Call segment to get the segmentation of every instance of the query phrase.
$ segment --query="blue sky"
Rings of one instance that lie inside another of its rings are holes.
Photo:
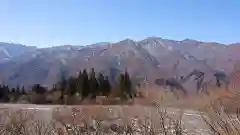
[[[67,44],[80,45],[84,45],[99,42],[115,42],[127,38],[138,40],[151,36],[157,36],[170,39],[181,40],[188,38],[205,41],[211,41],[225,43],[240,42],[240,0],[233,0],[0,0],[0,41],[20,43],[28,45],[34,45],[40,47],[54,46]]]

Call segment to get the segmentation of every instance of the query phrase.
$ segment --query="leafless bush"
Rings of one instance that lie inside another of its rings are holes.
[[[32,126],[31,121],[32,120],[34,119],[34,113],[36,112],[27,111],[23,110],[19,110],[17,111],[7,111],[4,113],[5,121],[4,120],[5,124],[4,131],[6,133],[20,135],[27,135],[29,134],[29,130],[27,129]]]
[[[182,120],[183,113],[182,109],[180,112],[172,113],[174,114],[169,114],[167,107],[164,107],[157,104],[157,110],[158,116],[157,118],[159,123],[157,127],[152,127],[152,129],[158,129],[157,134],[170,135],[168,134],[175,135],[181,135],[185,133],[185,129],[184,124]],[[156,134],[156,131],[155,132]]]
[[[87,119],[85,119],[82,115],[81,110],[76,108],[72,108],[71,110],[64,113],[65,112],[61,112],[61,108],[58,108],[58,109],[54,111],[53,116],[53,120],[57,123],[60,128],[63,127],[66,133],[70,135],[88,134],[92,132],[95,132],[97,127],[96,126],[98,122],[98,120],[95,125],[90,124]]]
[[[183,118],[183,112],[182,110],[174,112],[167,107],[162,106],[158,103],[156,103],[153,109],[149,109],[152,107],[147,107],[147,114],[143,111],[143,115],[131,116],[126,115],[122,110],[115,109],[117,115],[112,116],[113,120],[103,117],[92,116],[86,112],[81,109],[69,107],[63,108],[58,108],[53,111],[52,121],[47,123],[43,120],[39,120],[34,118],[36,111],[27,110],[9,111],[12,110],[8,108],[0,110],[0,134],[12,135],[80,135],[91,134],[100,135],[104,134],[109,135],[114,133],[123,135],[125,134],[132,135],[136,133],[140,135],[180,135],[187,134],[191,131],[186,131],[185,124],[182,120]],[[223,101],[223,98],[211,103],[202,110],[201,117],[208,127],[212,134],[223,135],[236,135],[240,134],[240,109],[238,109],[234,112],[228,110],[223,102],[228,98],[229,103],[233,98],[233,103],[238,105],[236,101],[235,97],[225,97]],[[96,111],[97,115],[103,115]],[[120,106],[116,108],[125,108]],[[106,109],[108,108],[103,108],[99,107],[102,109]],[[143,110],[141,107],[141,111]]]
[[[9,111],[9,109],[1,110],[2,114],[0,114],[1,125],[0,134],[19,135],[76,135],[93,134],[98,135],[109,134],[109,135],[114,133],[124,135],[132,135],[136,133],[143,135],[157,135],[161,134],[166,135],[180,135],[184,134],[184,127],[182,121],[182,112],[178,116],[174,114],[174,115],[168,113],[167,108],[159,106],[157,106],[155,112],[152,112],[152,110],[149,110],[149,115],[132,117],[124,116],[124,114],[120,112],[116,119],[112,120],[107,119],[107,120],[93,116],[84,115],[82,110],[77,108],[59,108],[53,111],[52,121],[48,123],[46,121],[37,119],[35,117],[36,111],[27,110]]]
[[[223,99],[227,98],[225,96],[224,98],[220,98],[213,102],[212,102],[203,109],[204,113],[201,114],[201,116],[204,121],[209,128],[212,133],[212,134],[223,135],[239,135],[240,133],[240,110],[238,107],[235,112],[229,111],[224,104]],[[237,103],[232,100],[230,99],[233,99],[229,97],[229,100],[232,101],[233,105]],[[239,104],[239,103],[236,104],[240,105]]]
[[[1,114],[0,116],[1,122],[0,120],[1,127],[0,134],[11,135],[55,135],[55,130],[52,123],[48,124],[41,120],[36,120],[34,119],[35,111],[25,110],[19,110],[15,111],[7,109],[3,109],[5,110],[1,110]]]

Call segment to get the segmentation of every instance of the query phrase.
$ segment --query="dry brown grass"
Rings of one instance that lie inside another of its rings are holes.
[[[216,100],[222,99],[224,103],[225,106],[229,106],[229,110],[231,108],[233,111],[237,109],[236,108],[240,106],[240,99],[235,96],[239,94],[238,89],[234,88],[230,89],[230,92],[225,89],[221,88],[212,87],[212,88],[207,91],[209,91],[209,95],[205,94],[207,93],[202,93],[198,95],[196,94],[191,95],[187,97],[182,97],[178,100],[174,97],[173,93],[167,90],[165,90],[158,88],[151,88],[147,90],[142,90],[144,94],[144,98],[138,98],[135,100],[135,104],[144,105],[152,105],[157,101],[162,101],[159,103],[163,106],[168,106],[185,109],[192,109],[197,110],[203,108],[208,105],[213,101],[218,101]],[[232,103],[233,99],[235,103],[233,105]]]
[[[0,134],[19,135],[77,135],[94,133],[99,135],[102,134],[113,134],[114,132],[118,134],[131,134],[134,132],[143,135],[173,135],[191,134],[197,134],[193,132],[187,131],[183,120],[183,112],[173,114],[169,114],[167,110],[169,106],[180,108],[200,109],[205,114],[201,114],[203,122],[205,122],[212,134],[225,135],[236,135],[240,134],[240,128],[239,111],[236,111],[240,104],[240,99],[236,91],[229,93],[222,89],[218,89],[210,91],[210,96],[203,95],[194,96],[178,100],[176,100],[172,93],[163,91],[156,88],[152,88],[147,90],[141,90],[142,94],[141,98],[137,98],[132,102],[135,106],[127,105],[129,106],[118,105],[124,103],[115,98],[107,99],[103,97],[98,98],[97,102],[91,104],[103,104],[98,106],[91,105],[78,107],[59,108],[54,110],[51,118],[53,119],[48,122],[40,119],[35,119],[36,111],[29,111],[21,110],[13,111],[7,108],[0,111]],[[112,104],[116,101],[117,106],[107,106],[103,107],[102,105]]]
[[[240,133],[240,110],[239,108],[233,109],[236,111],[230,110],[228,109],[226,105],[224,105],[224,100],[220,98],[221,99],[216,100],[204,108],[203,109],[204,113],[205,111],[205,115],[202,115],[202,118],[206,124],[212,132],[212,134],[223,135],[239,135]],[[233,102],[232,102],[233,104],[235,103]],[[234,107],[236,107],[235,105]],[[239,99],[239,96],[238,97]]]
[[[10,112],[5,110],[1,116],[1,134],[26,135],[61,135],[65,134],[70,135],[77,135],[94,133],[99,135],[100,134],[111,134],[115,133],[124,135],[125,134],[129,134],[138,133],[142,135],[153,135],[162,134],[166,135],[171,134],[181,135],[184,131],[184,126],[181,120],[182,116],[181,114],[177,115],[172,115],[168,114],[166,108],[159,107],[158,106],[154,112],[151,112],[146,108],[143,113],[137,111],[135,112],[130,112],[129,108],[117,108],[101,109],[97,107],[76,108],[66,109],[62,112],[63,108],[59,108],[54,110],[52,120],[48,123],[42,120],[37,120],[33,117],[35,113],[34,111],[28,112],[22,110]],[[97,108],[98,113],[93,113],[95,108]]]
[[[32,117],[35,115],[35,111],[26,111],[22,110],[10,112],[8,109],[2,110],[1,119],[1,128],[0,130],[1,134],[28,135],[62,135],[66,134],[69,135],[88,134],[92,133],[101,134],[113,134],[114,132],[118,134],[125,134],[129,133],[137,132],[142,135],[155,135],[159,134],[168,135],[176,135],[187,134],[186,128],[182,119],[183,113],[173,114],[169,114],[166,108],[157,104],[156,108],[150,111],[148,107],[140,106],[137,110],[135,107],[134,112],[129,106],[125,107],[123,106],[109,107],[109,109],[103,108],[101,110],[101,106],[84,106],[77,108],[73,108],[69,109],[59,108],[55,110],[52,115],[52,120],[48,123],[42,120],[36,120]],[[229,112],[220,110],[216,103],[215,104],[211,104],[203,111],[208,112],[201,116],[202,118],[209,127],[213,134],[226,135],[235,135],[239,134],[240,128],[239,129],[240,123],[238,117],[236,117],[233,122],[233,116]],[[222,104],[219,105],[222,107]]]

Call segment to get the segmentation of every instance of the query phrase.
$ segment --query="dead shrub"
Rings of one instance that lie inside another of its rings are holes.
[[[235,112],[232,111],[232,108],[230,111],[224,104],[224,100],[225,102],[227,98],[228,100],[228,105],[230,101],[234,106],[237,106],[233,104],[238,104],[239,106],[239,103],[234,101],[234,98],[236,97],[222,97],[212,102],[203,109],[204,113],[201,114],[201,116],[204,121],[209,128],[212,133],[212,134],[223,135],[239,135],[240,133],[240,110],[239,108],[235,109]]]

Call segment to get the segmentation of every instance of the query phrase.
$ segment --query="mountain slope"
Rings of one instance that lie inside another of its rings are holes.
[[[36,50],[38,48],[31,46],[25,46],[20,44],[16,44],[10,43],[0,42],[0,62],[3,62],[7,60],[11,60],[12,58],[20,56],[22,54]]]
[[[151,37],[138,41],[134,41],[130,39],[126,39],[115,43],[109,43],[105,42],[86,46],[73,46],[69,45],[49,48],[38,49],[34,47],[18,46],[11,46],[11,48],[26,48],[18,52],[10,51],[4,45],[4,49],[0,50],[0,60],[8,58],[8,61],[0,62],[0,79],[3,83],[7,83],[13,86],[20,84],[30,86],[36,83],[38,83],[50,86],[58,80],[62,71],[67,71],[69,75],[75,75],[81,69],[85,68],[89,69],[93,67],[98,72],[103,72],[111,77],[113,83],[118,73],[127,69],[133,78],[141,78],[140,80],[146,77],[149,79],[150,83],[157,77],[172,77],[176,75],[185,75],[189,73],[194,69],[198,69],[210,74],[209,75],[208,79],[212,79],[211,72],[206,63],[214,69],[223,69],[226,73],[230,73],[233,69],[234,61],[240,59],[239,53],[240,47],[236,44],[226,46],[218,43],[204,42],[188,39],[181,41],[168,40],[157,37]],[[178,62],[179,61],[178,69],[174,71],[173,66]],[[194,87],[189,85],[190,90]]]

